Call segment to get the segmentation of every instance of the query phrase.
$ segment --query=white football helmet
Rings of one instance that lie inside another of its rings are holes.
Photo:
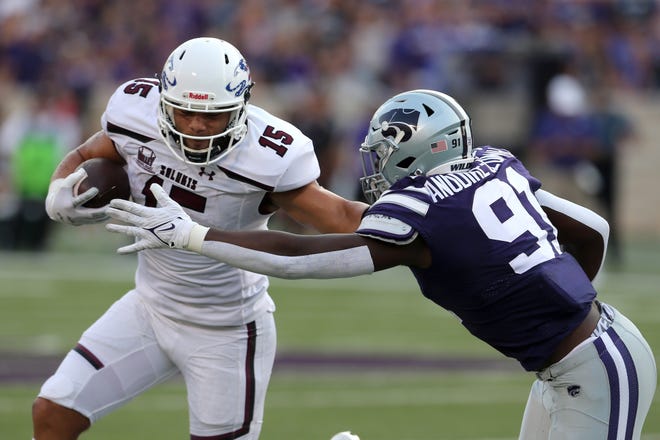
[[[474,160],[472,156],[472,139],[469,115],[465,111],[452,97],[437,91],[420,89],[401,93],[389,99],[377,109],[370,123],[369,131],[360,149],[362,159],[364,176],[361,180],[362,188],[367,200],[372,203],[395,182],[406,176],[444,173],[458,171],[469,168]]]
[[[160,77],[161,89],[158,123],[161,134],[165,142],[176,155],[185,162],[200,165],[206,165],[217,161],[243,139],[247,131],[247,105],[252,85],[249,68],[243,56],[234,46],[227,42],[216,38],[203,37],[189,40],[182,44],[173,51],[165,63]],[[208,136],[193,136],[183,134],[175,125],[173,113],[174,108],[188,111],[209,113],[230,112],[228,125],[224,131]],[[184,144],[186,139],[208,141],[208,148],[197,150],[189,148]]]

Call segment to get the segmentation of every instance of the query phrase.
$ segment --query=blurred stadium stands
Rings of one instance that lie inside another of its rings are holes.
[[[570,59],[573,75],[584,86],[589,103],[604,90],[615,111],[630,121],[634,133],[622,147],[625,153],[618,156],[617,223],[624,236],[660,236],[660,215],[656,168],[660,155],[656,142],[660,137],[660,10],[655,0],[492,0],[261,0],[133,1],[71,0],[4,0],[0,8],[0,222],[11,216],[16,203],[11,176],[11,158],[21,132],[31,125],[37,109],[49,105],[51,120],[63,121],[52,128],[73,147],[99,128],[99,118],[109,95],[119,83],[137,76],[155,76],[172,48],[188,38],[204,35],[218,36],[235,44],[247,58],[256,85],[252,101],[302,126],[315,138],[322,167],[321,183],[348,197],[358,197],[356,178],[359,172],[355,152],[372,111],[388,96],[408,88],[433,88],[455,95],[472,114],[476,144],[505,145],[525,159],[535,118],[547,105],[547,85]],[[563,195],[578,198],[602,213],[607,212],[597,197],[577,191]],[[544,182],[552,191],[555,180]]]

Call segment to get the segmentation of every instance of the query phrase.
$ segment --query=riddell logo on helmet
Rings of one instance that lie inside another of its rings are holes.
[[[189,99],[203,101],[213,100],[214,99],[214,95],[209,93],[203,92],[186,92],[183,96]]]

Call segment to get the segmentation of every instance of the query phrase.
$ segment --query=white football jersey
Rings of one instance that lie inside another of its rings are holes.
[[[101,120],[104,131],[114,142],[119,153],[126,160],[133,201],[141,204],[154,205],[155,201],[147,188],[153,183],[159,183],[169,195],[183,207],[193,220],[203,225],[225,230],[266,229],[271,212],[259,209],[267,193],[296,189],[316,180],[320,172],[312,141],[294,126],[253,105],[248,105],[247,134],[237,146],[218,162],[208,166],[198,166],[185,163],[174,155],[161,138],[157,124],[159,99],[158,80],[141,78],[121,84],[111,97]],[[136,287],[144,299],[158,311],[174,319],[210,326],[237,325],[247,323],[266,310],[274,310],[274,305],[267,292],[268,280],[266,276],[238,269],[189,251],[169,249],[143,250],[138,254],[138,265],[135,278]]]

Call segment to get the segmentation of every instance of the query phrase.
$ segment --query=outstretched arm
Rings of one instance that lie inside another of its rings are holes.
[[[373,259],[368,245],[363,242],[363,238],[353,234],[341,234],[330,237],[318,236],[303,236],[274,231],[256,231],[245,237],[236,236],[234,232],[225,233],[214,231],[215,239],[225,241],[204,241],[199,253],[239,268],[272,276],[289,279],[312,278],[320,279],[349,277],[373,273],[375,269]],[[283,249],[287,249],[299,246],[294,255],[278,253]],[[306,246],[320,248],[318,252],[304,253]],[[325,243],[321,245],[314,239],[326,238]],[[230,242],[242,242],[241,246]],[[271,251],[264,250],[269,247]]]
[[[153,208],[118,199],[112,201],[107,211],[108,215],[129,225],[110,224],[106,226],[108,230],[134,236],[138,241],[119,249],[118,253],[129,253],[146,249],[168,247],[190,250],[239,268],[282,278],[339,278],[366,274],[398,265],[425,265],[429,256],[425,244],[421,239],[405,246],[384,243],[352,233],[317,235],[299,235],[276,231],[223,231],[210,229],[193,222],[178,204],[170,199],[160,186],[153,184],[151,190],[158,202],[159,207]]]
[[[558,230],[558,239],[561,245],[575,257],[591,280],[595,278],[602,267],[605,258],[609,234],[609,225],[606,220],[594,212],[586,208],[542,190],[537,190],[536,196],[551,222]]]

